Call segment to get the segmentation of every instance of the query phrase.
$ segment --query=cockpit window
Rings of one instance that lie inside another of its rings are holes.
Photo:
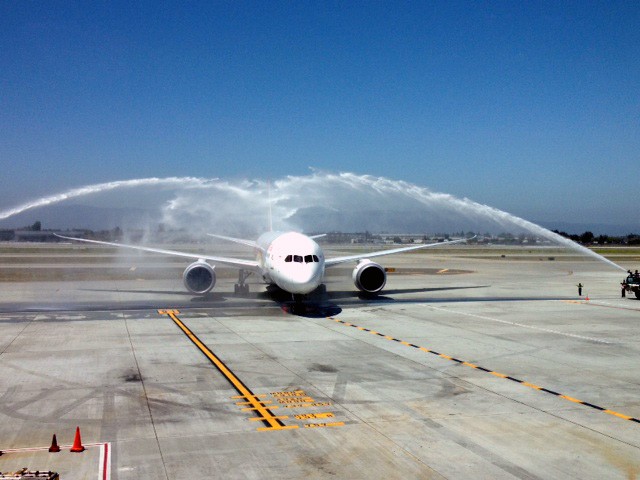
[[[312,254],[303,256],[301,255],[287,255],[284,261],[290,263],[288,262],[305,263],[319,263],[319,259],[317,255]]]

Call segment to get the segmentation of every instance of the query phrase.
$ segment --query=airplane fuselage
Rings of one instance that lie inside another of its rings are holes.
[[[258,237],[257,261],[260,266],[262,276],[265,282],[275,284],[282,289],[293,294],[304,294],[312,292],[321,284],[324,275],[325,265],[325,258],[321,247],[311,238],[303,234],[295,232],[268,232]]]

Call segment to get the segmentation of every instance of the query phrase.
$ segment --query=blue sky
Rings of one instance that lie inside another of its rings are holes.
[[[3,182],[0,208],[86,184],[154,176],[192,176],[234,178],[280,178],[286,175],[307,175],[310,167],[334,172],[347,171],[399,179],[490,205],[534,221],[640,223],[637,205],[621,203],[626,194],[637,196],[640,179],[640,5],[636,2],[207,2],[41,2],[7,1],[0,3],[0,160]]]

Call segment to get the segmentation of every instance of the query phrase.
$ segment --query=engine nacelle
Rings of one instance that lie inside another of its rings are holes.
[[[197,294],[206,294],[213,288],[216,282],[216,275],[213,267],[201,259],[187,267],[183,274],[183,281],[186,288],[191,292]]]
[[[383,289],[386,283],[386,272],[382,266],[367,259],[365,259],[360,261],[353,271],[352,276],[355,286],[360,290],[367,293],[378,293]]]

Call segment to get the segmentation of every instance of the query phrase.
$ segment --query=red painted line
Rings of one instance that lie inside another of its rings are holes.
[[[101,480],[110,480],[110,452],[109,443],[104,443],[104,451],[102,463],[102,476]]]

